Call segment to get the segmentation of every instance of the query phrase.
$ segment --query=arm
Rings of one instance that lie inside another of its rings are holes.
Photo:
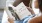
[[[15,0],[15,3],[14,1],[13,6],[15,6],[15,7],[21,3],[23,1],[21,0]]]
[[[29,23],[42,23],[42,16],[38,16],[40,17],[36,17],[30,20]]]

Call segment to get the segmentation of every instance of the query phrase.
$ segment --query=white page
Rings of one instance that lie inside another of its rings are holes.
[[[15,11],[21,20],[22,19],[26,17],[31,14],[24,4],[23,3],[22,1],[15,9],[14,7]]]

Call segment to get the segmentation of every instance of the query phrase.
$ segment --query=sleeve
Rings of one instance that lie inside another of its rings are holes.
[[[26,17],[23,19],[23,23],[27,23],[29,19],[34,17],[36,15],[34,14],[32,15],[30,15]]]

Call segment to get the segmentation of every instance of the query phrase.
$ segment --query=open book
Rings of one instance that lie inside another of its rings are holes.
[[[9,4],[10,8],[11,6],[12,8],[16,14],[17,14],[20,19],[21,20],[29,15],[31,15],[31,14],[24,4],[23,3],[22,1],[18,6],[14,7],[13,5]]]
[[[15,11],[19,17],[21,19],[22,19],[28,16],[28,15],[32,15],[31,14],[24,4],[23,3],[22,1],[15,9],[14,7]]]

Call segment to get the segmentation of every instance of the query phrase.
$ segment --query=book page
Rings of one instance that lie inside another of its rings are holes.
[[[26,17],[31,14],[29,11],[23,3],[22,1],[15,9],[15,11],[21,20],[22,19]]]

